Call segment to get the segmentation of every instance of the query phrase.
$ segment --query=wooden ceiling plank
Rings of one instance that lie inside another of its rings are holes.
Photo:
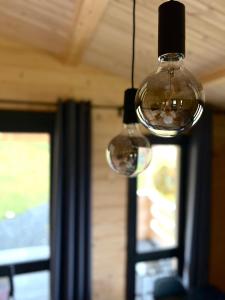
[[[97,27],[98,23],[99,23],[108,4],[109,0],[82,0],[80,6],[79,12],[76,19],[74,26],[74,31],[71,45],[66,56],[66,61],[73,64],[77,64],[80,60],[85,49],[92,37]]]
[[[218,4],[220,0],[216,0],[215,6],[208,0],[200,0],[197,2],[194,0],[184,0],[187,10],[187,58],[185,65],[198,77],[207,70],[212,70],[220,65],[220,61],[224,59],[224,54],[225,40],[223,39],[225,26],[222,16],[224,15],[223,10],[218,8]],[[100,26],[95,34],[94,38],[85,52],[84,61],[93,66],[97,66],[102,69],[107,70],[121,76],[128,78],[129,74],[129,62],[128,58],[130,51],[131,20],[132,14],[132,5],[123,0],[111,0]],[[157,63],[157,16],[158,6],[164,0],[153,0],[155,1],[139,0],[137,7],[137,49],[136,77],[137,81],[144,78],[153,69],[153,65]],[[209,19],[212,12],[214,18],[212,23]],[[116,40],[116,44],[112,42]]]
[[[81,64],[81,65],[74,67],[64,64],[54,57],[43,52],[24,47],[15,46],[13,50],[11,46],[0,42],[0,63],[1,67],[0,78],[0,99],[6,99],[38,101],[50,101],[55,102],[60,98],[91,99],[94,104],[115,105],[121,105],[123,100],[123,92],[128,85],[128,81],[122,78],[89,66]]]
[[[0,22],[0,32],[1,36],[7,37],[15,41],[19,42],[19,41],[32,46],[33,47],[41,48],[50,52],[58,55],[65,51],[65,38],[57,34],[53,34],[45,29],[32,26],[27,26],[27,23],[23,21],[16,23],[8,19],[8,17],[1,13]]]
[[[211,84],[210,85],[214,84],[214,83],[225,79],[225,66],[224,66],[220,68],[211,72],[208,74],[202,75],[200,79],[203,84],[207,85]]]
[[[73,9],[62,8],[57,6],[57,4],[53,5],[48,2],[42,3],[44,2],[39,2],[32,0],[21,0],[18,2],[13,1],[15,0],[7,0],[7,2],[3,3],[0,2],[0,11],[3,9],[8,12],[12,12],[15,14],[22,15],[20,16],[25,17],[36,18],[36,13],[40,16],[47,17],[46,21],[48,22],[49,18],[55,20],[56,20],[61,23],[65,23],[65,22],[69,23],[73,22],[73,16],[74,14]]]
[[[59,22],[56,18],[44,13],[40,12],[40,13],[36,10],[30,10],[29,6],[25,9],[22,7],[16,6],[14,11],[11,6],[7,6],[1,7],[0,5],[0,16],[4,15],[5,16],[13,23],[15,24],[24,23],[29,27],[38,27],[51,32],[57,31],[63,35],[66,35],[69,27],[68,24],[63,22]],[[70,27],[72,23],[72,21],[71,20]]]

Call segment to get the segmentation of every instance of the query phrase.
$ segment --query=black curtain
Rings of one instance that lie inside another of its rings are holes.
[[[90,269],[91,263],[90,249],[91,233],[91,218],[90,209],[91,203],[90,190],[91,156],[91,120],[90,103],[86,102],[77,103],[71,100],[60,104],[57,112],[53,145],[52,197],[51,220],[51,300],[91,300],[91,294]]]
[[[193,288],[207,285],[208,281],[208,272],[210,237],[210,213],[211,191],[211,171],[212,149],[212,114],[209,109],[206,109],[201,120],[196,128],[194,129],[190,138],[189,151],[188,171],[187,190],[186,228],[185,241],[184,268],[184,281],[188,288]]]

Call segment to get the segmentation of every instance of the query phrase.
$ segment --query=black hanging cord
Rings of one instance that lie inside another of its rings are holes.
[[[135,44],[136,28],[136,0],[133,0],[133,18],[132,23],[133,27],[132,42],[132,62],[131,79],[131,85],[133,89],[134,87],[134,75],[135,59]]]

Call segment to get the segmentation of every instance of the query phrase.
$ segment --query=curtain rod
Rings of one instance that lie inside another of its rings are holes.
[[[18,106],[27,106],[40,107],[48,109],[54,111],[56,110],[58,105],[60,101],[56,102],[33,101],[23,100],[6,100],[0,99],[0,106],[3,105],[9,106],[10,107],[15,105],[16,106],[19,108]],[[123,106],[111,105],[91,104],[91,108],[93,109],[106,110],[116,110],[120,113],[123,109]],[[225,109],[221,109],[211,106],[213,105],[208,105],[211,110],[215,113],[220,114],[225,114]]]
[[[57,103],[46,102],[36,101],[17,100],[4,100],[0,99],[0,104],[15,105],[26,105],[43,106],[52,106],[56,107],[57,105]]]
[[[0,99],[0,104],[12,106],[14,105],[31,106],[39,106],[54,109],[56,109],[59,103],[60,102],[49,102],[37,101],[19,100],[4,100]],[[96,109],[117,110],[122,110],[123,108],[122,106],[110,105],[102,105],[95,104],[91,105],[91,108]]]
[[[94,109],[100,109],[113,110],[117,110],[121,111],[123,108],[123,106],[106,105],[92,105],[91,107]]]

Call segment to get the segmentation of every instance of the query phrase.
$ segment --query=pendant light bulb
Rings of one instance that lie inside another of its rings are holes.
[[[168,1],[159,6],[159,64],[158,69],[144,80],[137,93],[136,98],[136,111],[140,122],[154,134],[163,137],[174,137],[194,126],[201,116],[203,111],[204,102],[205,98],[202,86],[184,66],[185,48],[185,8],[183,4],[177,1]]]
[[[124,124],[122,132],[110,141],[106,150],[106,155],[107,161],[112,170],[122,175],[129,177],[134,177],[144,171],[148,166],[151,160],[151,151],[150,144],[147,138],[140,132],[136,114],[135,109],[135,99],[136,89],[132,88],[125,91],[124,108]]]

